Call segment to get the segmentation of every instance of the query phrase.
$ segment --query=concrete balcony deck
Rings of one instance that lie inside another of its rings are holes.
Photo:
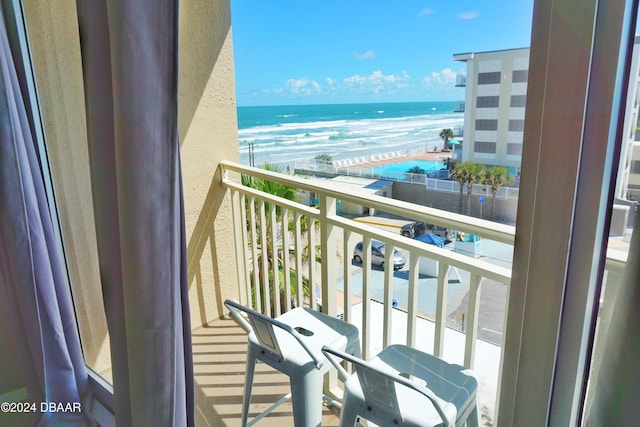
[[[196,409],[196,425],[200,427],[235,427],[241,425],[242,404],[247,348],[247,334],[233,319],[224,318],[194,330],[192,335],[193,343],[194,373]],[[249,416],[250,420],[273,404],[290,391],[288,377],[259,362],[256,368]],[[287,402],[255,424],[261,427],[281,427],[293,425],[293,415],[291,401]],[[328,427],[338,427],[339,410],[324,406],[322,425]]]
[[[222,427],[240,426],[243,390],[245,377],[247,334],[233,319],[225,318],[193,331],[193,348],[196,401],[196,421],[198,426]],[[478,339],[474,370],[479,383],[479,405],[484,425],[492,425],[493,404],[495,400],[500,356],[500,347]],[[256,370],[249,418],[253,418],[290,391],[288,377],[259,362]],[[262,427],[280,427],[293,425],[292,403],[288,401],[256,424]],[[465,334],[446,328],[447,343],[444,356],[447,361],[463,364],[460,357],[464,352]],[[432,353],[435,323],[419,318],[416,348]],[[405,337],[406,313],[394,309],[394,337]],[[324,406],[322,426],[338,426],[339,412],[336,408]],[[382,325],[383,304],[373,303],[374,318],[380,320],[379,324],[372,325],[374,330]],[[372,347],[378,352],[382,347],[382,335],[373,334]],[[353,305],[354,319],[362,319],[362,303]]]

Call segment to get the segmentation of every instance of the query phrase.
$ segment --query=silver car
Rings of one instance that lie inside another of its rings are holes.
[[[385,244],[376,240],[372,241],[371,262],[372,265],[377,265],[382,269],[384,269],[385,257]],[[395,249],[392,257],[394,270],[398,270],[404,267],[407,259]],[[363,242],[358,242],[355,247],[353,257],[353,261],[358,264],[362,263]]]

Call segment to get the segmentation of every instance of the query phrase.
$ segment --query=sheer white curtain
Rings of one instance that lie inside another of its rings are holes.
[[[176,0],[141,1],[121,0],[77,1],[81,40],[93,197],[101,275],[112,353],[115,416],[117,424],[124,426],[174,426],[193,425],[193,381],[186,271],[186,253],[177,121],[178,4]]]
[[[590,411],[586,417],[588,426],[631,426],[640,424],[640,400],[637,395],[640,390],[640,216],[637,215],[628,255],[628,259],[617,295],[613,295],[613,314],[607,331],[597,377],[591,380],[596,391]]]

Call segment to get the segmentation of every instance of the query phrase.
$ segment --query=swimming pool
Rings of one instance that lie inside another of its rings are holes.
[[[382,176],[392,178],[405,173],[416,166],[426,171],[431,171],[438,170],[444,167],[444,161],[428,160],[417,160],[409,160],[393,163],[378,166],[364,169],[361,170],[364,173]]]

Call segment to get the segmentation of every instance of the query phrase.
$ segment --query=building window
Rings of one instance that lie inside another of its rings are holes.
[[[488,72],[478,73],[478,85],[489,84],[499,84],[501,81],[501,72],[497,71],[499,72]]]
[[[476,120],[475,129],[477,130],[481,130],[496,131],[497,129],[497,119],[478,119]]]
[[[640,174],[640,160],[633,160],[631,163],[630,172],[633,174]]]
[[[510,107],[514,108],[518,108],[520,107],[524,108],[526,105],[526,95],[511,95],[511,100]]]
[[[528,80],[528,70],[514,70],[512,73],[512,82],[515,83],[526,83]]]
[[[476,107],[479,108],[497,108],[499,105],[499,96],[478,96],[477,98]]]
[[[509,131],[520,131],[520,132],[524,131],[524,120],[520,119],[513,119],[509,120]]]
[[[521,156],[522,154],[522,144],[518,143],[508,143],[507,146],[507,155],[514,155]]]
[[[496,142],[475,141],[474,146],[474,152],[477,153],[486,153],[495,154],[496,150]]]

